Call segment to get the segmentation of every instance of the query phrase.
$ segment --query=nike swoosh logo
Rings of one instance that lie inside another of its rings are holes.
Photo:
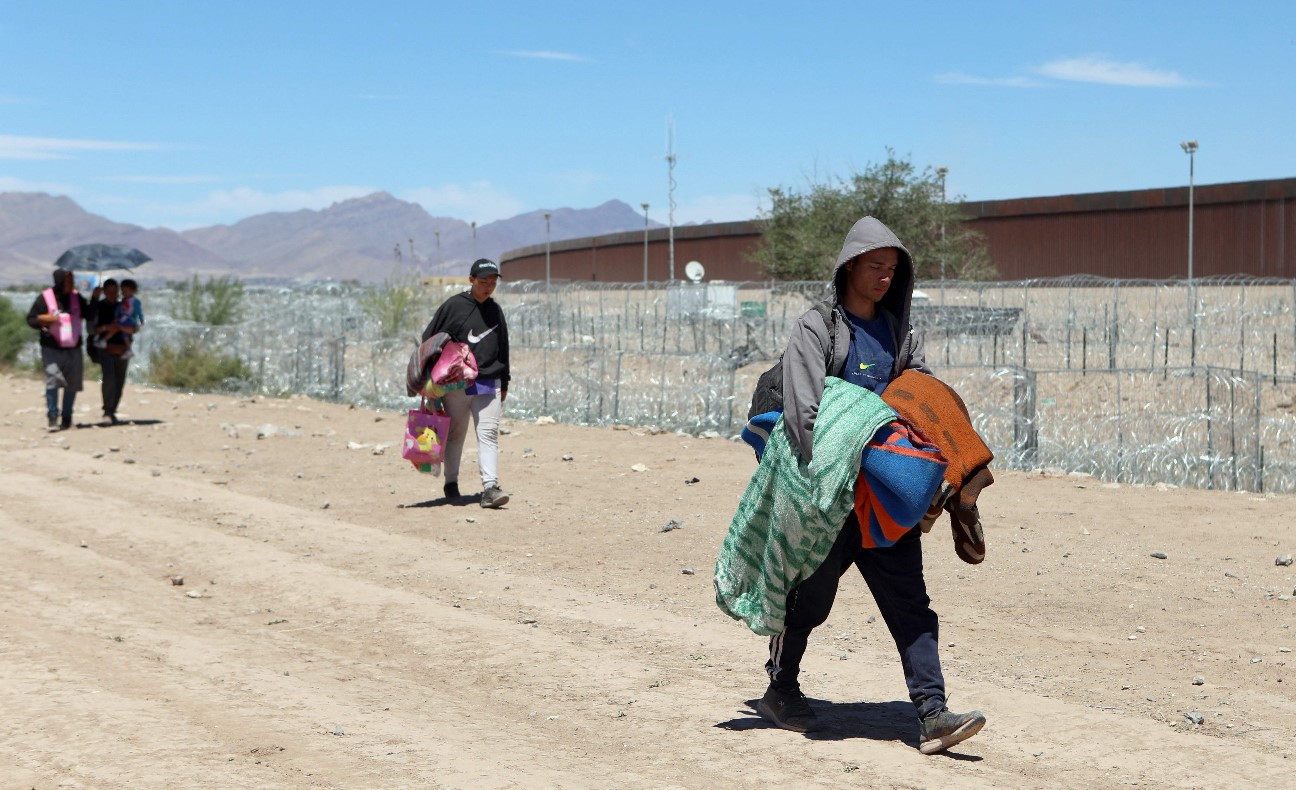
[[[867,364],[863,363],[859,363],[859,370],[866,370],[876,365],[874,363],[869,363]]]
[[[470,344],[476,344],[492,332],[497,327],[490,327],[479,335],[474,335],[470,329],[467,334],[467,338]]]

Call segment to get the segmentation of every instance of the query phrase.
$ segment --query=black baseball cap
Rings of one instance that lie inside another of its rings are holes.
[[[470,277],[479,277],[500,276],[500,268],[497,263],[489,259],[482,258],[475,261],[472,265],[470,272]]]

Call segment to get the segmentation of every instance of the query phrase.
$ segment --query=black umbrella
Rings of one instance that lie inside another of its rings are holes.
[[[130,270],[134,267],[151,260],[149,256],[135,248],[124,245],[95,243],[77,246],[67,250],[55,262],[55,267],[73,271],[90,271],[99,272],[118,269]]]

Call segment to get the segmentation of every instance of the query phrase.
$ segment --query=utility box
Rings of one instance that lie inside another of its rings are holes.
[[[738,315],[737,285],[714,283],[683,283],[669,285],[667,291],[667,316],[673,319],[705,318],[715,320],[731,320]]]

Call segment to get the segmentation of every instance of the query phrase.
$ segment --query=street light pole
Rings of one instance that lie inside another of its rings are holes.
[[[1194,238],[1194,186],[1195,152],[1199,149],[1196,139],[1180,143],[1181,147],[1190,159],[1190,173],[1188,213],[1188,250],[1187,271],[1190,315],[1195,327],[1196,319],[1196,306],[1195,302],[1193,244]]]
[[[673,119],[668,121],[667,152],[666,161],[668,165],[668,284],[673,286],[675,279],[675,266],[674,219],[675,200],[674,195],[675,182],[673,174],[676,158],[673,148]]]
[[[546,277],[546,294],[550,293],[551,281],[550,256],[550,226],[551,212],[546,211],[543,215],[546,223],[545,269]]]
[[[472,249],[474,262],[477,258],[477,236],[476,232],[477,224],[476,220],[471,222],[472,236]]]
[[[643,278],[646,294],[649,280],[648,267],[648,239],[649,223],[648,214],[649,204],[645,202],[641,204],[644,214],[645,221],[644,230],[643,267]]]
[[[440,242],[440,231],[434,231],[436,242],[436,260],[434,261],[433,268],[440,262],[440,251],[441,247]]]
[[[943,307],[945,300],[946,258],[945,242],[946,238],[946,227],[945,212],[947,199],[946,194],[946,177],[949,169],[943,166],[936,168],[935,172],[940,177],[942,194],[941,213],[941,237],[940,279],[941,303]]]

